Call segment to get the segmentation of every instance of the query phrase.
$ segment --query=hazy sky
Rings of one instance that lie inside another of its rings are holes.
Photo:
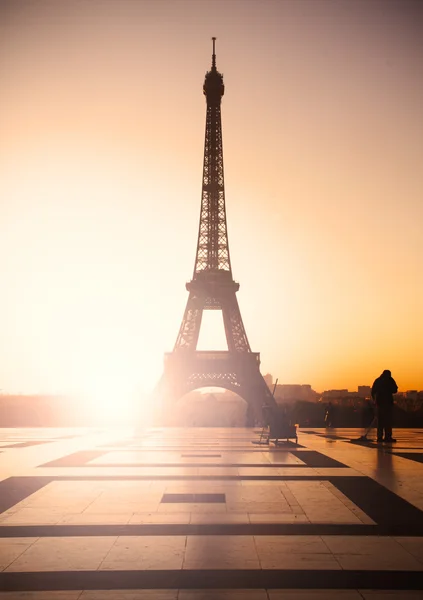
[[[217,36],[217,66],[224,75],[226,89],[222,107],[228,229],[234,278],[242,284],[237,298],[253,351],[261,351],[262,373],[270,372],[283,383],[310,383],[316,390],[369,384],[386,368],[390,368],[401,389],[423,388],[423,198],[423,3],[404,0],[162,0],[0,1],[0,331],[0,389],[8,391],[151,390],[160,376],[164,352],[173,348],[187,299],[185,284],[192,276],[199,216],[205,118],[203,78],[211,63],[211,36]],[[217,329],[209,311],[201,339],[203,349],[218,349]]]

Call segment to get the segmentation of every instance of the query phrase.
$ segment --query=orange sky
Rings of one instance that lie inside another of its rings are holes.
[[[423,389],[422,267],[423,181],[423,11],[420,1],[249,0],[52,2],[3,0],[0,9],[0,265],[2,292],[0,296],[0,390],[20,392],[151,390],[161,374],[163,353],[173,348],[187,298],[185,283],[192,276],[199,216],[205,116],[202,82],[211,61],[211,35],[217,36],[217,67],[223,72],[226,89],[222,107],[228,229],[234,278],[241,283],[238,299],[252,350],[261,352],[262,373],[270,372],[283,383],[310,383],[315,390],[371,384],[384,368],[390,368],[401,389]],[[201,339],[203,348],[219,348],[210,312]]]

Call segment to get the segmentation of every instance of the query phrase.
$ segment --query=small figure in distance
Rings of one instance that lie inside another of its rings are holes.
[[[325,417],[326,428],[331,428],[333,427],[334,413],[334,407],[330,401],[327,407],[326,406]]]
[[[393,395],[399,390],[395,381],[392,377],[390,370],[384,370],[382,374],[374,381],[371,392],[372,398],[376,401],[378,423],[377,424],[377,441],[389,443],[396,442],[392,437],[393,403],[394,405]]]

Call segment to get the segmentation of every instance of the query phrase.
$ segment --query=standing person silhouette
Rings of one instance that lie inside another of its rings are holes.
[[[394,402],[393,395],[399,390],[395,381],[392,377],[390,370],[384,370],[382,374],[374,381],[371,392],[372,398],[376,401],[378,423],[377,426],[377,441],[389,443],[396,442],[392,437],[392,428],[393,406]]]
[[[332,428],[333,426],[335,409],[331,401],[328,405],[326,408],[325,415],[325,419],[326,427],[328,428]]]

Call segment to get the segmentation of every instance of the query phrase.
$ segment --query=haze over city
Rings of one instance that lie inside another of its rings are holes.
[[[234,278],[241,283],[238,299],[252,350],[261,352],[262,373],[270,372],[283,383],[308,383],[316,390],[367,386],[385,369],[391,369],[400,389],[423,389],[423,321],[421,317],[423,246],[421,242],[423,171],[423,13],[421,3],[409,1],[235,0],[226,2],[165,0],[151,1],[46,2],[37,0],[0,3],[0,184],[1,326],[0,388],[10,392],[83,392],[95,395],[151,391],[161,375],[164,352],[173,348],[187,298],[185,283],[192,276],[199,217],[205,110],[202,83],[211,62],[211,36],[217,36],[217,64],[225,83],[222,111],[228,232]],[[199,349],[223,349],[224,331],[215,320],[220,312],[205,312]]]

